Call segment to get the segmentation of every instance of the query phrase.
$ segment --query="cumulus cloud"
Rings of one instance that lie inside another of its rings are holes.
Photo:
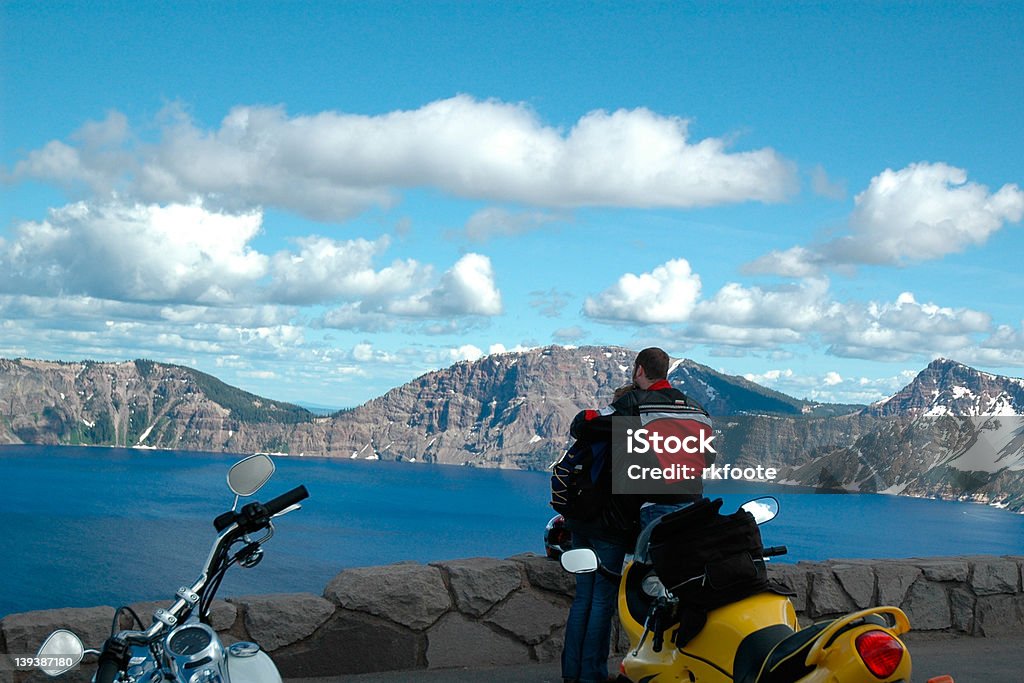
[[[474,315],[493,316],[502,313],[502,301],[500,292],[495,283],[493,269],[489,257],[470,252],[461,258],[442,276],[438,285],[428,292],[388,304],[387,309],[390,313],[418,317],[444,317],[454,315]]]
[[[454,320],[455,317],[469,316],[478,318],[499,315],[503,309],[501,293],[496,284],[490,258],[479,254],[471,253],[463,256],[437,280],[437,284],[414,294],[344,304],[326,313],[320,322],[326,327],[374,332],[394,329],[399,321],[441,319],[441,325],[438,329],[420,328],[421,332],[427,334],[445,334],[456,333],[473,324],[472,320],[465,322]]]
[[[471,344],[467,344],[449,350],[448,356],[452,362],[463,361],[463,360],[472,361],[478,360],[485,354],[482,350]]]
[[[694,207],[746,201],[780,201],[797,190],[794,166],[771,149],[731,152],[723,139],[691,140],[686,119],[660,115],[645,109],[589,112],[567,132],[543,124],[528,106],[460,95],[409,110],[369,116],[330,111],[291,118],[281,107],[240,106],[231,110],[216,129],[206,131],[179,111],[167,119],[157,143],[134,142],[128,131],[98,133],[123,126],[123,115],[113,113],[105,125],[88,124],[70,142],[53,141],[14,165],[12,178],[83,183],[102,193],[116,186],[149,202],[185,202],[195,195],[220,202],[233,211],[271,204],[322,220],[345,219],[373,205],[391,205],[399,188],[432,187],[455,196],[549,207],[613,206],[632,207]]]
[[[343,242],[319,236],[309,236],[296,239],[299,250],[295,252],[283,251],[274,255],[271,264],[273,279],[270,295],[275,301],[297,304],[308,304],[341,298],[346,299],[374,300],[395,296],[423,283],[430,275],[430,269],[410,259],[395,262],[380,270],[373,270],[373,259],[388,249],[391,241],[386,237],[373,241],[358,239]]]
[[[713,297],[698,304],[693,318],[698,325],[742,328],[749,329],[774,329],[798,332],[810,329],[821,320],[830,304],[829,297],[830,282],[825,278],[805,279],[798,284],[769,289],[758,287],[745,287],[737,283],[727,283]]]
[[[773,349],[797,343],[825,344],[832,355],[873,360],[905,360],[923,355],[945,354],[955,357],[991,333],[992,321],[988,314],[968,308],[956,308],[918,302],[913,293],[905,292],[890,302],[837,302],[826,278],[813,278],[795,285],[773,289],[727,284],[713,297],[698,304],[685,333],[691,338],[707,343],[766,349]]]
[[[770,272],[788,276],[803,276],[820,271],[823,267],[866,264],[899,265],[936,259],[982,244],[994,233],[1009,223],[1019,222],[1024,216],[1024,192],[1016,184],[1006,184],[993,193],[984,185],[968,181],[966,171],[943,163],[917,163],[897,171],[888,169],[872,179],[867,189],[856,196],[854,209],[848,221],[848,234],[819,245],[772,252],[748,265],[747,271]]]
[[[906,360],[924,354],[956,355],[957,351],[973,346],[978,336],[989,332],[992,320],[988,314],[970,309],[945,307],[930,303],[918,303],[912,293],[904,292],[893,302],[871,302],[866,305],[853,303],[835,304],[818,326],[822,339],[831,345],[830,352],[840,356],[868,359]]]
[[[701,290],[700,276],[692,272],[689,262],[684,259],[674,259],[653,269],[650,273],[634,274],[628,273],[619,278],[617,283],[595,297],[588,297],[584,303],[583,312],[591,318],[644,323],[678,323],[688,319],[696,304]]]
[[[107,194],[124,185],[137,169],[137,156],[127,147],[132,140],[127,118],[120,112],[113,111],[102,121],[88,121],[71,136],[72,145],[55,139],[39,149],[31,151],[25,158],[17,162],[9,175],[10,179],[33,178],[51,181],[63,186],[73,188],[81,187],[103,194]]]
[[[850,221],[852,236],[838,241],[826,249],[826,254],[838,262],[898,264],[910,261],[923,261],[962,251],[969,246],[983,243],[1007,222],[1018,222],[1024,215],[1024,193],[1016,185],[1008,184],[991,194],[986,186],[967,181],[966,171],[940,163],[936,164],[914,164],[899,171],[887,170],[873,179],[869,187],[856,198],[856,206]]]
[[[261,211],[238,214],[209,210],[199,203],[159,205],[111,201],[99,204],[80,202],[50,211],[46,221],[19,223],[10,240],[0,240],[0,295],[6,295],[0,305],[11,314],[23,312],[46,318],[52,310],[63,316],[95,318],[107,310],[116,316],[186,325],[235,321],[242,327],[271,327],[295,319],[301,306],[337,304],[319,320],[326,327],[375,331],[394,328],[396,317],[443,318],[456,325],[461,316],[486,317],[502,313],[502,299],[489,258],[468,253],[438,277],[433,266],[405,258],[382,268],[374,264],[390,247],[390,238],[338,240],[314,235],[296,238],[294,250],[282,250],[268,257],[250,245],[263,228]]]
[[[228,303],[234,300],[237,291],[268,274],[268,258],[252,249],[248,244],[260,231],[262,216],[256,211],[237,215],[208,211],[198,204],[153,205],[80,202],[50,211],[46,221],[22,223],[14,229],[14,238],[0,246],[0,292],[46,295],[81,295],[126,301],[197,303]]]

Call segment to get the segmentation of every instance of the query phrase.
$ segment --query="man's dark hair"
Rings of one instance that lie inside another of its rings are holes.
[[[653,380],[666,379],[670,363],[670,359],[667,353],[659,347],[651,347],[645,349],[638,353],[635,362],[635,366],[642,367],[647,378]]]

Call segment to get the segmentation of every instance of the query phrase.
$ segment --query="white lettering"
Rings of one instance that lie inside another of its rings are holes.
[[[645,428],[635,429],[626,429],[627,443],[627,454],[645,454],[652,450],[657,453],[677,454],[683,452],[688,454],[703,453],[718,454],[712,443],[716,435],[701,431],[700,435],[690,435],[683,438],[673,435],[665,437],[656,432],[652,433]]]
[[[766,468],[761,465],[754,467],[740,468],[732,466],[728,464],[722,465],[712,465],[704,468],[702,473],[703,479],[716,480],[724,480],[731,479],[735,480],[744,479],[753,481],[758,480],[773,480],[777,478],[779,471],[775,468]]]

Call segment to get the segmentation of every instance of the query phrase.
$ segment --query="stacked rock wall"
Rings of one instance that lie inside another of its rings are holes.
[[[286,594],[231,598],[216,603],[210,619],[226,643],[253,639],[268,651],[286,679],[391,670],[508,665],[557,660],[575,579],[553,561],[529,554],[504,560],[477,558],[429,564],[408,563],[345,570],[329,582],[322,595]],[[983,557],[893,560],[858,560],[770,565],[770,577],[789,588],[802,623],[806,623],[876,605],[893,604],[906,610],[915,631],[946,631],[960,636],[991,636],[1024,630],[1024,557]],[[89,646],[99,646],[108,634],[114,610],[109,607],[41,611],[7,616],[0,623],[0,650],[14,656],[34,653],[47,634],[58,627],[69,628],[80,634]],[[37,671],[15,670],[8,661],[0,670],[0,683],[46,680]],[[93,669],[85,665],[63,678],[76,683],[89,680]],[[135,606],[140,615],[151,613],[160,603]],[[619,652],[627,646],[617,637]]]

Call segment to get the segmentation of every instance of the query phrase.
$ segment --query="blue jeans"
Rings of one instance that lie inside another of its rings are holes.
[[[576,593],[567,619],[562,657],[562,678],[572,680],[578,680],[582,683],[604,683],[608,676],[607,664],[610,651],[611,621],[616,613],[618,582],[599,572],[576,574]],[[623,561],[627,550],[625,546],[589,537],[574,531],[572,541],[574,548],[592,548],[598,556],[602,565],[616,573],[621,572]]]
[[[643,505],[640,510],[640,528],[645,529],[656,519],[666,514],[674,512],[690,505],[692,503],[686,502],[684,503],[658,504]]]

